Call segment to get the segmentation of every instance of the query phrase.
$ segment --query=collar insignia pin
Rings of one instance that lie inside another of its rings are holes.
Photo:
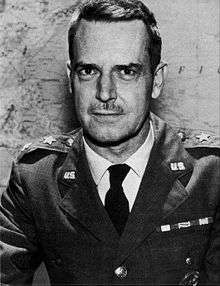
[[[68,145],[71,147],[74,141],[72,138],[69,138],[67,141]]]
[[[203,141],[208,142],[206,141],[210,141],[211,137],[209,134],[202,133],[196,136],[196,137],[199,141],[200,142],[202,143]]]
[[[22,148],[21,151],[24,151],[29,148],[32,144],[33,143],[29,143],[25,144]]]
[[[172,171],[174,171],[185,170],[185,166],[183,162],[172,162],[174,163],[170,163],[170,167]]]
[[[75,178],[75,171],[67,171],[68,172],[65,172],[63,177],[65,178],[63,179],[70,180],[74,180]]]
[[[52,145],[53,142],[56,142],[56,139],[54,137],[50,136],[48,137],[44,137],[43,139],[43,143],[46,144]]]

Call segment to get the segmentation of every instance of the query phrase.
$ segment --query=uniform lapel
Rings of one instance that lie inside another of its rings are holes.
[[[170,214],[181,204],[188,198],[188,194],[185,188],[178,180],[178,178],[183,176],[191,171],[193,166],[192,161],[189,154],[183,149],[181,144],[177,142],[178,138],[173,137],[172,131],[167,129],[164,123],[156,117],[151,115],[152,117],[155,136],[155,142],[151,152],[151,154],[138,194],[124,232],[121,238],[117,262],[116,260],[116,265],[120,264],[139,244],[151,234],[162,221],[164,217]],[[174,162],[180,162],[184,163],[184,170],[172,171],[170,165]]]
[[[95,184],[91,176],[83,147],[82,134],[75,139],[71,150],[68,154],[58,173],[58,181],[59,187],[63,196],[60,202],[60,207],[65,214],[76,220],[86,228],[98,239],[104,241],[113,247],[118,249],[118,253],[116,261],[116,265],[120,264],[129,254],[161,224],[163,219],[169,215],[188,198],[188,192],[178,179],[183,177],[193,170],[193,161],[189,154],[185,151],[179,140],[167,126],[159,119],[153,115],[150,116],[152,117],[155,140],[144,176],[136,199],[123,234],[120,239],[109,218],[102,204],[97,192]],[[171,170],[171,163],[182,162],[184,165],[184,170]],[[65,173],[75,171],[75,179],[65,179]]]
[[[118,242],[118,235],[104,209],[97,192],[96,187],[91,175],[85,155],[82,139],[82,136],[78,136],[74,141],[72,148],[68,154],[65,161],[59,170],[58,175],[59,188],[63,196],[59,204],[65,214],[78,221],[84,227],[94,235],[97,239],[105,241],[107,243],[114,244]],[[64,175],[74,171],[75,179],[69,179]]]

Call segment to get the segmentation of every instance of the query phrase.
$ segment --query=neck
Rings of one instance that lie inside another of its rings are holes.
[[[149,120],[146,120],[146,121],[137,135],[120,144],[112,146],[104,146],[106,147],[96,145],[86,138],[85,139],[88,145],[98,154],[109,161],[115,164],[119,164],[124,162],[125,161],[133,154],[137,151],[139,147],[143,144],[147,137],[149,132],[150,126]]]

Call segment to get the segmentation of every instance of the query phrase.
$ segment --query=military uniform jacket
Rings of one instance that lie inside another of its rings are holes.
[[[69,137],[50,137],[42,143],[32,145],[14,162],[8,187],[1,199],[1,241],[2,282],[7,283],[31,276],[40,262],[44,261],[52,284],[61,285],[87,284],[92,285],[161,285],[165,284],[182,285],[220,285],[220,216],[219,159],[215,154],[196,159],[185,149],[180,139],[165,122],[152,115],[155,140],[148,164],[133,207],[129,216],[123,235],[119,237],[100,199],[89,169],[83,145],[82,131],[78,130]]]

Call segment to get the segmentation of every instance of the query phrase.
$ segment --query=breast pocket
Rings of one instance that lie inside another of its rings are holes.
[[[156,271],[184,270],[184,272],[190,270],[198,270],[202,268],[205,255],[208,248],[209,232],[209,226],[201,226],[203,227],[180,229],[178,229],[167,232],[159,232],[154,234],[149,241],[150,248],[152,260],[152,268]]]

